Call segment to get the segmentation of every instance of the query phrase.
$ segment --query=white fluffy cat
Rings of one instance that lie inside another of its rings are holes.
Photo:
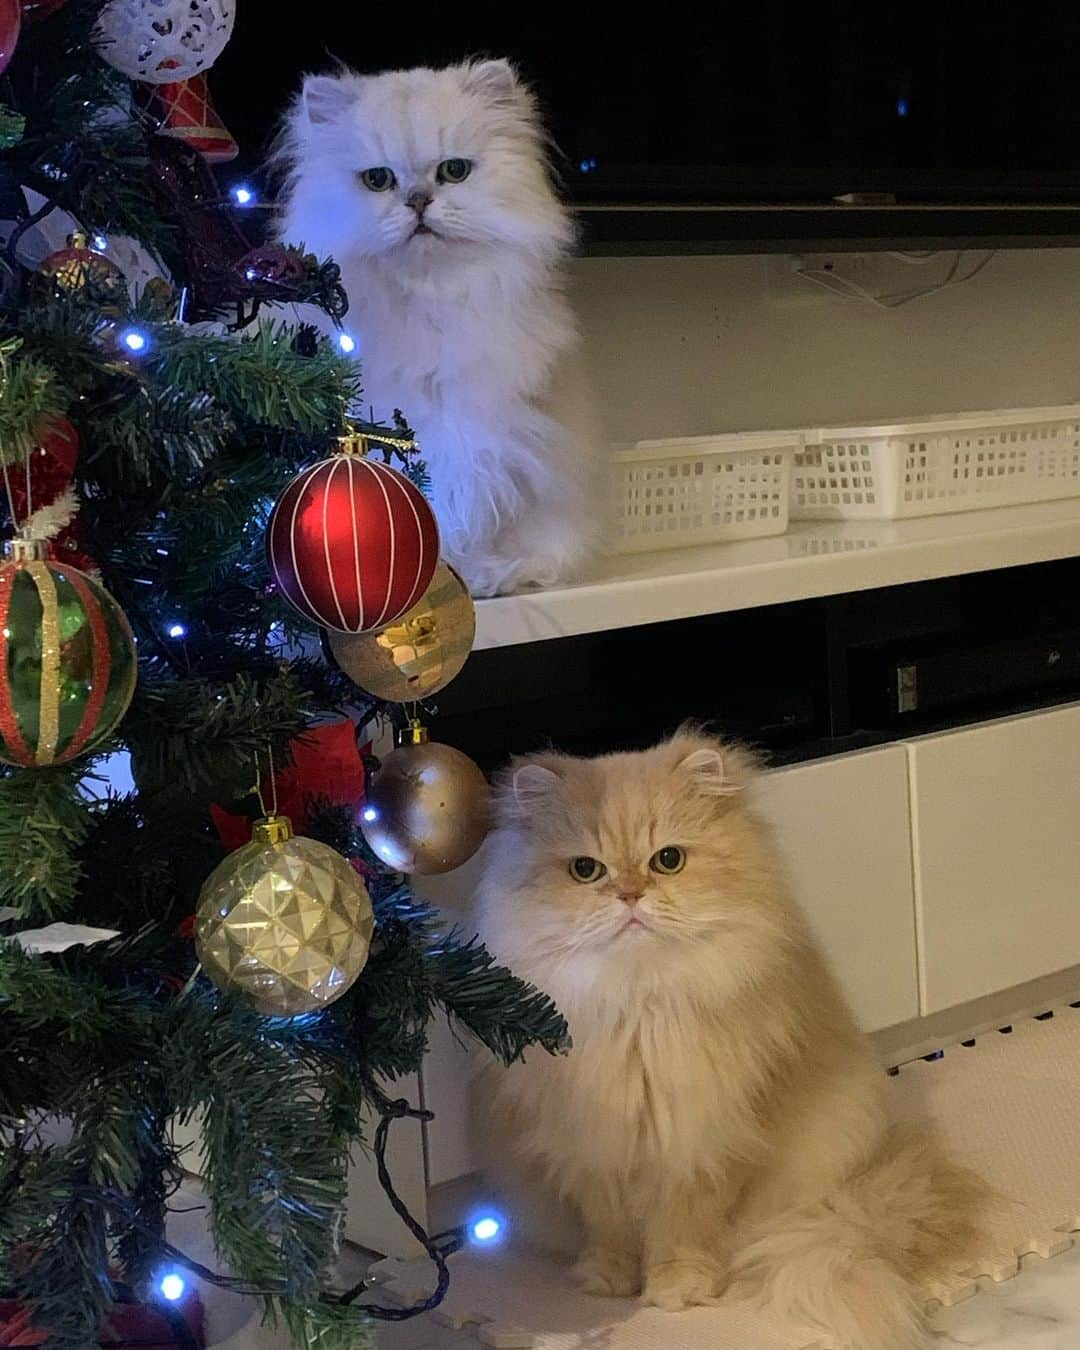
[[[597,1295],[632,1295],[668,1310],[715,1301],[729,1287],[759,1290],[800,1327],[830,1335],[838,1350],[911,1350],[925,1341],[916,1288],[975,1257],[990,1199],[979,1179],[949,1161],[930,1127],[893,1125],[887,1120],[884,1076],[787,890],[769,834],[747,802],[752,770],[746,754],[690,729],[649,751],[582,760],[548,754],[514,765],[498,792],[498,821],[479,895],[480,934],[498,958],[551,995],[568,1019],[574,1048],[562,1059],[536,1055],[508,1070],[484,1070],[478,1114],[494,1173],[508,1187],[516,1223],[541,1222],[541,1242],[576,1248],[578,1282]]]
[[[573,317],[563,294],[563,266],[574,239],[572,222],[551,188],[535,101],[507,62],[487,60],[437,69],[423,68],[365,76],[349,72],[308,77],[287,119],[282,155],[289,172],[280,236],[339,262],[351,305],[347,322],[360,343],[366,400],[380,419],[400,408],[414,427],[430,468],[445,554],[479,595],[568,579],[580,567],[596,537],[596,457]]]

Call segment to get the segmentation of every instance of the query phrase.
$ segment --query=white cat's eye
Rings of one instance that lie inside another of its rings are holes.
[[[575,880],[584,884],[589,884],[597,881],[605,875],[607,870],[604,864],[594,858],[587,856],[580,856],[573,859],[569,865],[569,872]]]
[[[650,858],[650,866],[653,871],[661,874],[672,875],[681,871],[686,864],[686,851],[679,846],[670,845],[660,849]]]
[[[462,158],[451,158],[443,161],[437,166],[436,175],[438,181],[442,183],[461,183],[470,175],[473,166],[472,161]]]
[[[360,180],[365,187],[374,192],[384,192],[395,186],[397,181],[393,171],[383,165],[363,170],[359,174]]]

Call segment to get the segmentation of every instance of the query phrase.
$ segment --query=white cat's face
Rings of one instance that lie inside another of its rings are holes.
[[[290,131],[297,172],[315,209],[294,227],[307,231],[302,241],[319,252],[326,247],[338,256],[393,257],[404,265],[461,261],[463,254],[508,247],[528,249],[566,235],[563,214],[550,187],[533,99],[506,62],[489,61],[435,70],[421,68],[366,77],[353,74],[308,77],[292,115]]]

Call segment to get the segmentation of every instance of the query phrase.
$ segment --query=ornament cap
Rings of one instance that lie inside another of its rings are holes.
[[[48,541],[44,539],[21,535],[3,542],[3,560],[19,563],[23,563],[49,560],[50,552]]]
[[[373,446],[392,449],[407,453],[416,451],[419,447],[415,439],[387,433],[383,433],[376,429],[361,430],[349,422],[346,428],[337,438],[336,453],[344,455],[366,456]]]
[[[89,239],[86,233],[80,230],[75,230],[67,236],[67,247],[75,249],[87,249],[89,246]]]
[[[430,738],[428,728],[417,719],[411,719],[406,727],[396,731],[395,742],[398,747],[414,746],[427,744]]]
[[[252,827],[252,842],[271,846],[286,842],[293,837],[293,832],[290,818],[279,815],[272,815],[255,820]]]

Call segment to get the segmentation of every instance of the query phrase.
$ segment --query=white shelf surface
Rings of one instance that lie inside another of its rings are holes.
[[[783,536],[606,558],[596,563],[586,578],[574,585],[478,601],[476,649],[486,649],[946,577],[1053,560],[1080,555],[1080,498],[901,521],[859,522],[794,522]]]

